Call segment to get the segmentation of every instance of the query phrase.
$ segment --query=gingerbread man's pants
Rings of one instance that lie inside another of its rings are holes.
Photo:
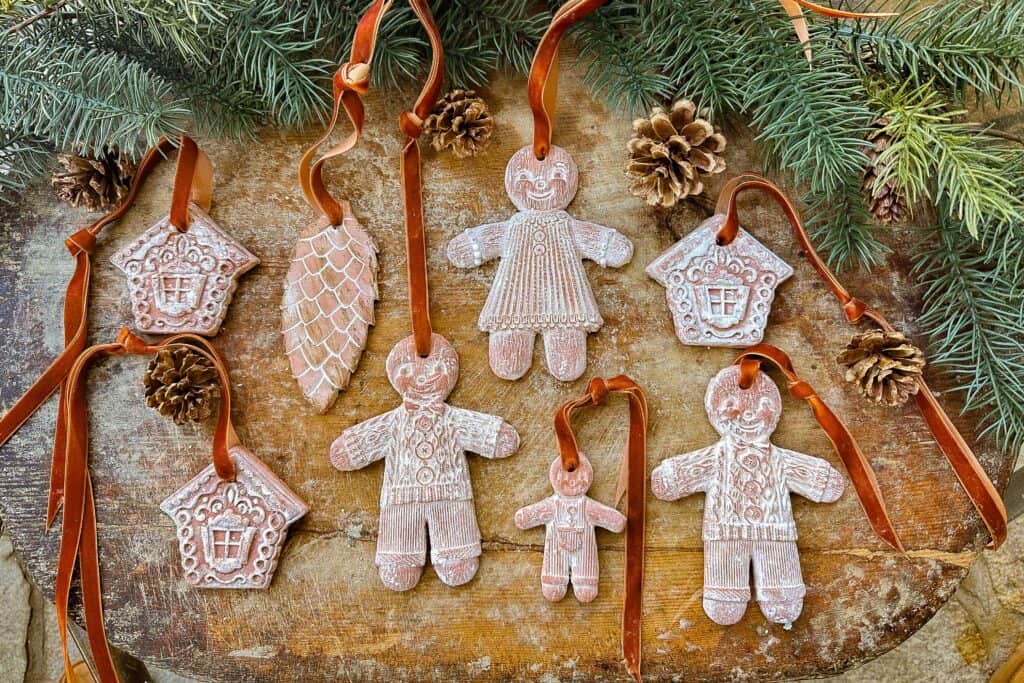
[[[737,623],[742,617],[750,597],[750,571],[752,566],[757,599],[762,612],[769,621],[782,624],[788,629],[801,612],[803,599],[806,591],[802,578],[796,541],[709,540],[704,542],[704,610],[714,622],[724,625]]]
[[[542,573],[542,590],[545,597],[552,601],[557,601],[565,595],[567,585],[571,580],[575,596],[582,602],[589,602],[596,598],[599,574],[598,558],[595,534],[593,528],[562,530],[551,528],[546,535]]]
[[[431,551],[431,561],[441,579],[452,586],[468,581],[475,573],[481,550],[481,540],[473,499],[465,500],[397,504],[382,506],[380,514],[380,527],[375,562],[381,570],[381,576],[387,584],[398,568],[414,584],[420,573],[407,571],[425,566],[428,537]],[[388,586],[398,590],[404,590],[412,586]]]

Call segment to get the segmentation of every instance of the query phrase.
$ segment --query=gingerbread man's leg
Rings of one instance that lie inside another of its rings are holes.
[[[380,526],[376,557],[380,578],[387,588],[397,591],[409,590],[417,584],[422,573],[426,557],[426,521],[422,513],[422,505],[414,503],[382,506],[380,516]]]
[[[432,563],[437,574],[441,581],[450,586],[457,586],[468,582],[474,577],[479,566],[479,556],[481,552],[481,537],[477,522],[473,499],[452,501],[440,501],[426,504]]]
[[[753,556],[754,579],[758,603],[764,616],[771,622],[783,625],[787,631],[801,614],[803,601],[806,590],[802,577],[797,546],[794,541],[762,541],[755,544]]]
[[[535,336],[535,332],[528,330],[498,330],[490,332],[489,338],[489,360],[492,370],[498,377],[509,380],[514,380],[523,376],[531,366]]]
[[[570,555],[571,580],[576,598],[582,603],[587,603],[592,601],[596,598],[598,591],[599,570],[596,539],[593,528],[589,528],[589,533],[585,530],[582,544],[580,548]]]
[[[704,542],[704,557],[705,569],[704,574],[703,605],[705,613],[715,622],[722,625],[736,624],[742,617],[750,597],[750,560],[751,542],[740,540],[710,540]]]
[[[565,596],[569,579],[569,564],[566,551],[561,548],[558,539],[558,531],[549,527],[546,535],[542,571],[542,592],[545,598],[552,602],[557,602]]]
[[[546,330],[543,334],[546,361],[549,372],[557,379],[564,381],[572,381],[580,377],[585,370],[587,362],[587,331],[580,329],[559,328]]]

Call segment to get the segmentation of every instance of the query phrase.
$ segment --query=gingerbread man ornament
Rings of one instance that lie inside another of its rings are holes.
[[[714,622],[724,625],[736,624],[743,616],[750,598],[750,573],[752,564],[757,601],[765,618],[788,629],[801,613],[805,591],[796,543],[797,532],[790,501],[791,491],[816,502],[835,502],[844,490],[844,477],[825,460],[778,447],[768,440],[778,424],[782,407],[779,389],[765,373],[758,371],[752,385],[745,390],[739,386],[740,366],[732,365],[719,372],[709,384],[705,397],[705,408],[713,426],[722,437],[714,446],[667,459],[651,473],[652,491],[657,498],[672,501],[700,491],[705,492],[703,531],[705,567],[703,597],[703,609]]]
[[[546,531],[541,583],[543,595],[552,602],[559,601],[565,596],[568,583],[572,583],[575,596],[582,603],[593,602],[598,592],[599,570],[596,537],[596,526],[618,533],[623,530],[627,520],[620,512],[585,495],[592,483],[593,469],[588,459],[580,452],[578,466],[571,472],[564,469],[560,456],[551,463],[549,478],[555,493],[546,499],[520,509],[515,513],[515,525],[521,529],[527,529],[544,524]]]
[[[453,587],[470,581],[477,571],[481,545],[465,451],[491,458],[507,457],[517,450],[520,440],[514,428],[499,417],[447,405],[445,400],[457,382],[459,363],[456,351],[443,336],[432,334],[432,350],[426,358],[417,355],[413,336],[398,342],[385,362],[389,380],[404,401],[399,407],[345,430],[333,443],[330,454],[332,464],[341,471],[357,470],[383,458],[385,462],[376,562],[382,582],[391,590],[402,591],[413,588],[418,582],[425,564],[429,537],[431,561],[439,578]]]
[[[453,266],[471,269],[497,257],[501,260],[490,292],[479,318],[478,327],[489,334],[489,357],[492,370],[501,378],[513,380],[523,376],[531,366],[535,336],[542,334],[548,371],[558,380],[575,381],[586,369],[586,336],[604,325],[581,260],[590,259],[602,266],[621,267],[631,260],[634,245],[617,230],[576,219],[565,211],[578,189],[578,168],[567,151],[553,145],[544,160],[537,159],[529,145],[517,151],[508,162],[505,174],[505,189],[518,211],[509,220],[466,229],[448,244],[447,255]]]

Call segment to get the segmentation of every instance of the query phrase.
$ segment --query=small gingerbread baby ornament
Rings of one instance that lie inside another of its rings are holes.
[[[560,456],[552,462],[549,472],[550,481],[555,492],[552,496],[516,511],[515,525],[523,530],[544,524],[546,529],[541,581],[543,595],[552,602],[561,600],[566,593],[568,583],[572,583],[575,596],[582,603],[591,602],[597,596],[599,571],[595,528],[600,527],[619,534],[626,527],[626,517],[616,510],[585,495],[592,483],[593,469],[588,459],[580,452],[578,466],[571,472],[564,468]]]
[[[497,257],[501,259],[495,279],[478,321],[480,330],[490,333],[489,354],[491,369],[501,378],[512,380],[522,377],[531,366],[535,335],[542,334],[548,371],[557,379],[569,382],[580,377],[586,368],[586,334],[597,331],[604,324],[581,261],[588,258],[603,266],[621,267],[631,260],[634,245],[616,230],[577,219],[565,211],[578,189],[578,168],[567,151],[553,145],[544,159],[538,159],[529,145],[514,153],[505,171],[505,189],[518,211],[508,220],[467,229],[450,242],[446,253],[453,266],[471,269]]]
[[[750,598],[750,571],[752,563],[756,597],[764,617],[789,629],[800,614],[805,593],[796,542],[797,532],[790,501],[791,491],[816,502],[835,502],[844,490],[844,477],[825,460],[777,447],[768,440],[778,424],[782,406],[780,394],[774,382],[759,369],[748,389],[740,388],[740,365],[728,366],[710,381],[705,397],[705,408],[712,424],[722,438],[712,446],[666,460],[653,471],[651,479],[654,496],[670,502],[702,490],[706,494],[703,528],[705,571],[704,576],[703,609],[712,620],[725,626],[740,621]]]
[[[397,343],[385,362],[389,380],[404,401],[399,407],[345,430],[333,443],[330,455],[332,464],[341,471],[357,470],[379,459],[385,460],[376,562],[382,582],[391,590],[402,591],[414,588],[422,574],[429,540],[432,564],[441,581],[453,587],[470,581],[477,571],[481,545],[465,451],[491,458],[507,457],[517,450],[520,440],[514,428],[499,417],[447,405],[445,400],[457,382],[459,363],[456,351],[444,337],[433,333],[431,354],[422,358],[416,353],[413,335]]]

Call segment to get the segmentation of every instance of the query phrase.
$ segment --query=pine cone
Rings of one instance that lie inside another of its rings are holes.
[[[845,350],[837,359],[838,363],[846,367],[845,377],[846,381],[856,384],[863,396],[877,402],[883,402],[890,406],[900,406],[918,392],[917,377],[921,375],[926,363],[921,350],[913,344],[902,333],[874,330],[854,337]]]
[[[97,156],[94,151],[88,156],[81,156],[73,154],[58,154],[57,159],[62,168],[54,172],[52,176],[51,185],[57,189],[57,197],[77,208],[82,206],[91,211],[107,211],[117,207],[128,193],[136,167],[129,157],[121,153],[116,146],[108,148],[105,144]]]
[[[886,118],[881,118],[873,124],[872,130],[865,137],[872,145],[867,154],[869,161],[863,172],[862,190],[865,194],[869,209],[880,224],[889,225],[900,221],[908,214],[903,190],[893,180],[878,186],[876,180],[892,162],[892,158],[879,162],[880,155],[892,144],[893,136],[885,130],[891,121]]]
[[[432,113],[424,123],[425,130],[430,137],[433,148],[437,151],[450,150],[458,158],[473,157],[485,148],[494,128],[494,119],[490,114],[484,100],[476,95],[475,91],[458,89],[446,94],[436,105]]]
[[[659,107],[653,110],[649,119],[638,119],[633,122],[634,137],[627,143],[630,157],[626,167],[626,174],[632,181],[631,192],[651,205],[670,207],[690,195],[700,195],[704,190],[702,176],[724,172],[727,165],[719,154],[726,147],[726,138],[704,119],[705,111],[695,118],[696,107],[690,100],[678,100],[668,112]]]
[[[160,414],[172,418],[176,424],[202,421],[210,416],[220,396],[220,389],[217,371],[210,360],[193,349],[180,347],[162,349],[150,361],[143,379],[147,406],[157,409]]]

